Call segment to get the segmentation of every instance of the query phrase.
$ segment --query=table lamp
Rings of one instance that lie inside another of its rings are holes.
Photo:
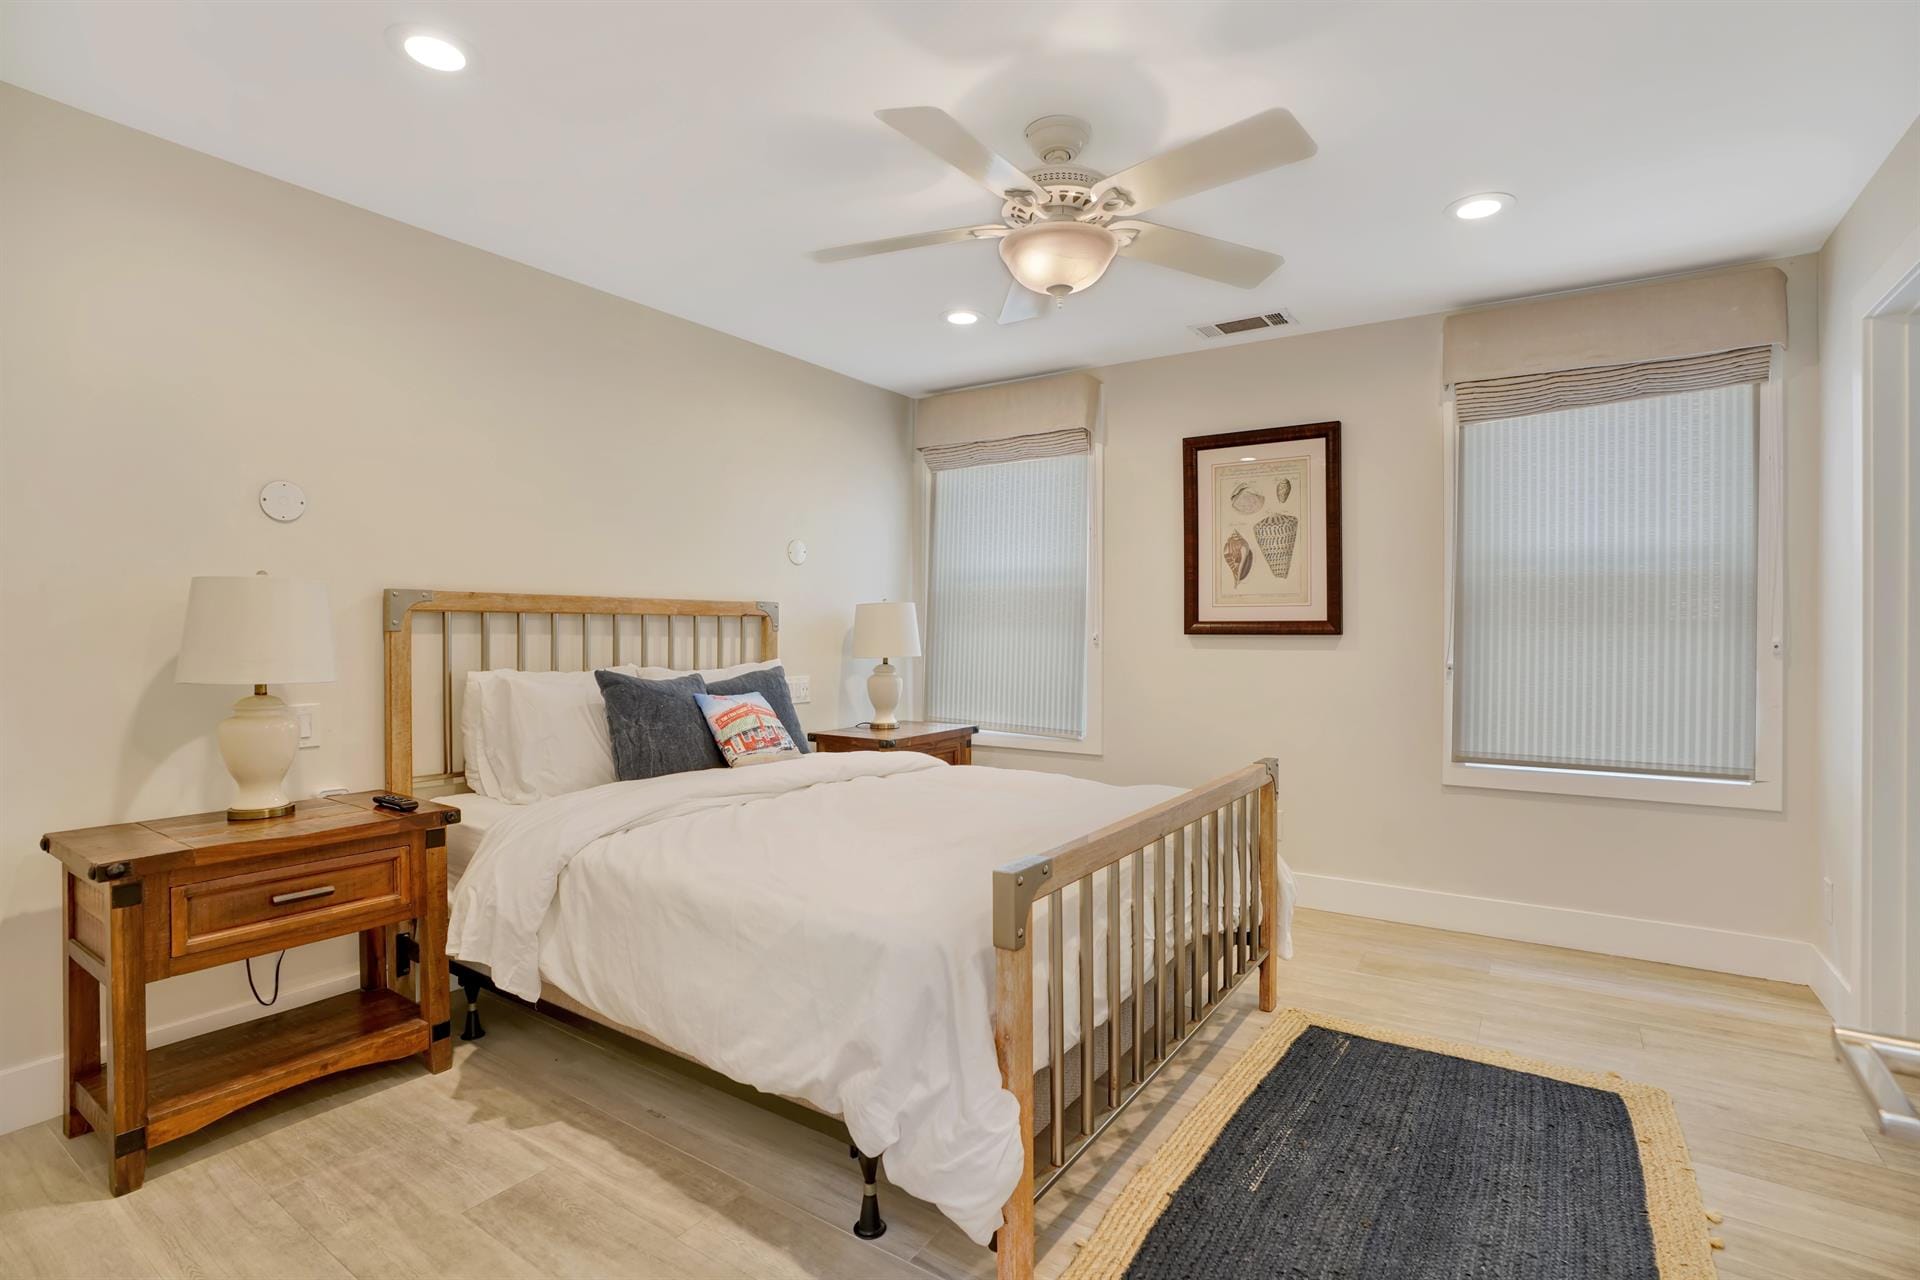
[[[902,695],[903,679],[890,661],[891,656],[918,657],[921,653],[916,608],[912,602],[877,602],[856,605],[853,656],[881,658],[868,680],[868,689],[874,712],[870,727],[878,729],[898,728],[896,712]]]
[[[330,683],[334,678],[331,618],[325,586],[317,582],[267,576],[263,573],[248,577],[193,577],[176,675],[180,683],[252,685],[253,693],[234,704],[234,714],[218,726],[219,749],[238,789],[226,816],[233,821],[270,818],[292,813],[294,806],[282,786],[298,749],[298,725],[288,705],[268,692],[268,684]]]

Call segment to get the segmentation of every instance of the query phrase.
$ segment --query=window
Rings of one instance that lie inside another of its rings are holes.
[[[1450,427],[1452,449],[1448,783],[1778,809],[1780,664],[1777,614],[1780,553],[1778,387],[1771,381],[1745,380],[1597,403],[1514,398],[1511,417],[1482,401]],[[1744,377],[1768,378],[1765,348],[1748,354]]]
[[[931,719],[978,724],[983,731],[1047,740],[1027,744],[1061,749],[1089,738],[1092,548],[1094,471],[1085,433],[1075,432],[1075,451],[974,465],[944,465],[933,454],[928,523],[926,713]]]

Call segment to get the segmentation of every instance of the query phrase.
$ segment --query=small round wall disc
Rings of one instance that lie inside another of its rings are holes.
[[[259,497],[261,508],[268,517],[278,522],[288,523],[299,519],[306,511],[307,501],[304,492],[298,485],[287,481],[273,481],[264,486]]]

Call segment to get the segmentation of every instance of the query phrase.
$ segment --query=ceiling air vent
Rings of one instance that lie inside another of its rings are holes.
[[[1270,313],[1209,324],[1191,325],[1191,331],[1203,338],[1210,339],[1258,331],[1283,328],[1297,323],[1295,317],[1284,309]]]

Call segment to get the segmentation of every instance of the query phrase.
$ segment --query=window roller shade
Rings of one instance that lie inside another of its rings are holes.
[[[926,714],[935,719],[977,724],[985,730],[1073,740],[1086,734],[1093,438],[1101,406],[1101,383],[1089,375],[1075,372],[931,396],[914,404],[914,443],[932,473],[928,535]]]
[[[1580,769],[1736,780],[1751,779],[1756,759],[1756,398],[1752,385],[1728,386],[1479,422],[1461,428],[1455,652],[1455,760],[1470,763]]]
[[[960,467],[935,473],[930,534],[927,714],[935,720],[975,723],[983,729],[1073,739],[1085,733],[1090,464],[1085,455],[1062,454],[997,464]]]

